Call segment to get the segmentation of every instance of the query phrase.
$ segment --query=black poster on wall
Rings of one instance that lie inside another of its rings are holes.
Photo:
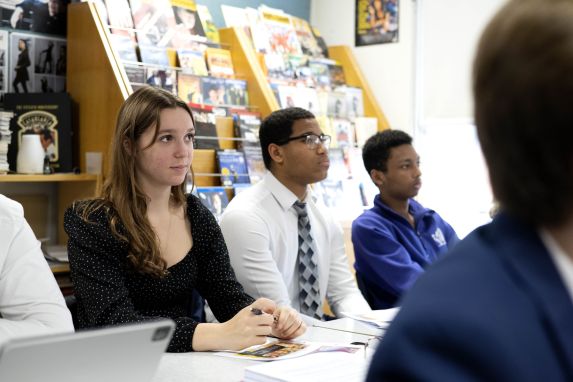
[[[356,0],[355,13],[355,46],[362,46],[378,44],[398,42],[399,30],[399,0]]]
[[[40,140],[43,148],[50,161],[51,167],[57,172],[72,172],[72,138],[71,115],[71,99],[67,93],[6,93],[4,104],[5,108],[15,113],[10,123],[10,129],[12,133],[8,153],[8,159],[10,170],[15,172],[17,155],[23,133],[34,133],[40,135]]]

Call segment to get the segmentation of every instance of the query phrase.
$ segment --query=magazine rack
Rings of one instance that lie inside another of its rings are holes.
[[[122,63],[112,47],[107,27],[100,16],[94,3],[89,2],[71,3],[68,9],[68,90],[76,104],[79,127],[78,141],[79,145],[80,168],[85,172],[85,153],[89,151],[98,151],[103,153],[103,174],[107,173],[109,165],[108,152],[115,124],[115,120],[120,107],[132,90]],[[263,117],[280,108],[260,63],[260,54],[256,53],[244,31],[237,28],[222,28],[220,32],[221,42],[230,47],[234,67],[238,77],[246,80],[249,91],[250,104],[255,106]],[[329,49],[331,56],[343,65],[348,85],[363,88],[365,115],[378,119],[378,129],[382,130],[390,127],[386,119],[349,48],[345,46],[336,46]],[[220,184],[214,150],[195,150],[193,164],[197,186],[215,186]],[[225,132],[220,138],[233,138],[232,120],[228,118],[218,123]]]

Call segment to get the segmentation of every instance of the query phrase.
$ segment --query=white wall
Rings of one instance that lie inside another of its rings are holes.
[[[355,0],[311,0],[311,24],[318,28],[328,45],[347,45],[353,47],[353,52],[357,60],[392,128],[404,130],[412,134],[414,126],[413,99],[413,72],[414,68],[413,47],[413,39],[414,5],[412,0],[401,0],[400,9],[400,28],[399,43],[367,46],[363,47],[354,47],[354,17]]]

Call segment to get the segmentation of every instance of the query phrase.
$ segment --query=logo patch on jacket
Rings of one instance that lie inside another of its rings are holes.
[[[431,235],[433,239],[438,245],[438,247],[441,247],[447,245],[445,237],[441,229],[439,228],[437,228],[435,232]]]

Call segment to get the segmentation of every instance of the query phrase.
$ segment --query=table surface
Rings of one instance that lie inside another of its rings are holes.
[[[243,379],[245,367],[260,364],[260,361],[224,357],[215,355],[211,352],[191,352],[189,353],[166,353],[161,360],[153,382],[177,382],[200,381],[204,382],[239,381]],[[383,335],[383,331],[366,324],[347,318],[327,322],[315,321],[310,321],[307,332],[298,339],[313,342],[326,342],[342,344],[349,344],[353,342],[360,342],[369,344],[364,351],[367,358],[371,357],[378,342],[377,340]]]

